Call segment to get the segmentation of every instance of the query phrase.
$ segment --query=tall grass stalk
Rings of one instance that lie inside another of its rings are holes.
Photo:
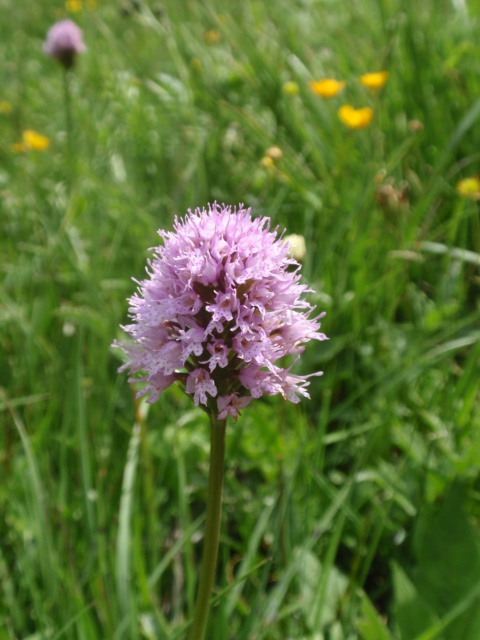
[[[121,498],[119,512],[119,520],[116,555],[116,578],[119,607],[122,617],[119,627],[119,638],[134,638],[138,636],[135,620],[135,600],[132,596],[132,591],[134,579],[131,565],[132,551],[132,517],[135,494],[134,490],[140,444],[141,426],[137,421],[133,428],[123,477]]]

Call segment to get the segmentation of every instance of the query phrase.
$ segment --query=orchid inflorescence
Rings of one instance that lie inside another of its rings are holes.
[[[265,395],[282,394],[288,401],[299,402],[299,396],[308,396],[309,376],[295,375],[290,366],[282,366],[279,361],[288,354],[299,355],[310,339],[324,340],[327,336],[319,331],[321,314],[311,318],[314,307],[303,297],[310,289],[300,282],[300,266],[291,255],[288,243],[270,229],[270,220],[266,217],[252,218],[250,209],[214,204],[207,209],[190,211],[185,218],[175,219],[173,231],[158,231],[165,244],[154,248],[154,258],[147,263],[148,278],[138,283],[138,291],[130,299],[129,313],[132,323],[122,327],[134,341],[115,342],[129,358],[121,369],[129,369],[132,374],[145,373],[131,380],[143,380],[146,384],[138,395],[149,394],[149,402],[155,401],[163,390],[177,380],[196,403],[221,420],[230,415],[237,419],[240,410],[253,399]]]

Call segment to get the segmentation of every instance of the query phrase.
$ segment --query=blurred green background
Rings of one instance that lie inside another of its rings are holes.
[[[304,278],[316,292],[310,298],[327,315],[322,325],[331,340],[309,346],[297,369],[303,373],[324,369],[324,377],[311,379],[311,400],[293,406],[275,397],[255,401],[228,427],[224,512],[217,593],[208,636],[210,640],[476,640],[480,637],[480,408],[479,404],[480,166],[480,2],[476,0],[334,0],[156,1],[70,0],[66,2],[0,0],[0,205],[1,209],[0,370],[0,640],[182,639],[191,617],[201,542],[208,461],[207,417],[174,387],[151,406],[137,405],[125,374],[118,374],[119,355],[109,347],[127,319],[127,301],[144,272],[149,247],[158,244],[157,228],[169,228],[175,215],[209,202],[242,203],[305,239]],[[82,28],[87,49],[69,74],[41,49],[50,25],[68,16]],[[365,119],[342,121],[337,112],[342,105],[371,109]],[[345,83],[335,95],[326,98],[312,82],[329,78]],[[388,71],[377,89],[364,85],[363,74]]]

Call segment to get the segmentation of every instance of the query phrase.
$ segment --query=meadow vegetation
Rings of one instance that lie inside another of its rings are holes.
[[[324,369],[324,377],[311,379],[311,399],[294,406],[278,397],[256,400],[228,428],[223,522],[216,595],[208,638],[214,640],[475,640],[480,637],[480,308],[479,2],[475,0],[290,0],[232,2],[179,0],[31,2],[0,0],[0,120],[1,194],[0,385],[0,640],[182,640],[191,618],[197,580],[208,463],[208,418],[176,387],[169,388],[153,406],[138,402],[111,344],[127,319],[127,301],[143,273],[149,247],[158,244],[157,228],[170,228],[174,216],[210,202],[242,203],[306,240],[303,277],[316,292],[310,299],[327,314],[322,325],[330,340],[309,345],[296,370],[303,373]],[[41,49],[49,26],[67,16],[82,28],[87,49],[68,73]],[[387,70],[375,86],[359,77]]]

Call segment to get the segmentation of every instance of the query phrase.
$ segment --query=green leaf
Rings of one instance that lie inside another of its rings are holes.
[[[414,549],[418,564],[413,576],[419,591],[438,614],[442,615],[456,603],[466,596],[477,582],[480,575],[480,542],[478,533],[471,524],[465,512],[466,490],[459,485],[453,485],[440,503],[426,507],[420,515],[414,537]]]
[[[361,617],[356,624],[362,640],[392,640],[392,637],[388,629],[375,608],[366,594],[362,592],[361,597]]]
[[[430,628],[435,621],[435,616],[433,612],[423,600],[416,588],[402,568],[394,562],[392,566],[393,574],[394,602],[394,613],[395,625],[398,629],[400,640],[410,640],[416,637],[426,629]]]
[[[467,495],[465,487],[457,484],[450,487],[442,499],[424,509],[420,514],[414,534],[414,553],[418,562],[412,574],[413,584],[399,567],[394,567],[394,577],[396,621],[400,630],[402,639],[433,640],[441,636],[447,640],[477,640],[480,635],[479,601],[480,597],[480,537],[467,516],[465,506]]]

